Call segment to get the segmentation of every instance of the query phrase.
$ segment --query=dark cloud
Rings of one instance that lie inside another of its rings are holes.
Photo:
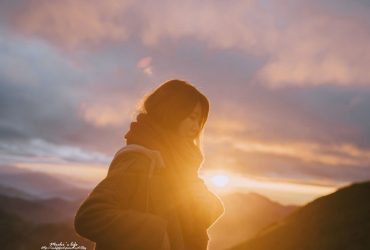
[[[27,139],[28,137],[25,133],[16,128],[14,124],[10,124],[2,123],[0,125],[0,137],[2,140],[9,141],[15,141]]]

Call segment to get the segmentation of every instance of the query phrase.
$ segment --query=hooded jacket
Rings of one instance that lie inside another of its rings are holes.
[[[107,176],[94,188],[82,203],[75,216],[74,226],[77,233],[95,243],[95,250],[173,250],[206,250],[209,241],[207,230],[224,212],[222,202],[212,193],[206,187],[202,179],[198,179],[193,188],[198,194],[194,213],[197,223],[197,227],[202,229],[201,234],[197,239],[201,239],[197,249],[190,248],[182,237],[181,224],[176,215],[176,206],[178,202],[166,185],[166,181],[161,172],[164,167],[163,160],[159,151],[149,149],[141,145],[131,144],[119,150],[115,155],[109,167]]]

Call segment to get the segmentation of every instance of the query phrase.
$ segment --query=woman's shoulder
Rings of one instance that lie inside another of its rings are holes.
[[[146,170],[150,165],[150,160],[144,155],[137,152],[124,152],[120,154],[115,156],[112,161],[109,167],[109,173],[114,172],[112,171],[138,172],[142,172]]]
[[[160,168],[164,167],[163,161],[159,151],[152,150],[139,145],[133,144],[125,146],[118,150],[115,155],[111,163],[109,168],[109,172],[117,170],[125,170],[125,172],[141,172],[146,171],[150,168]]]

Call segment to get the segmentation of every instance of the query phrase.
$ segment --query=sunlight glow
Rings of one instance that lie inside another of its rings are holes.
[[[224,186],[228,185],[229,181],[229,177],[227,175],[223,175],[219,174],[221,175],[216,175],[212,177],[212,180],[211,178],[213,184],[218,187],[226,187]]]
[[[284,180],[262,179],[257,179],[250,176],[242,175],[226,171],[206,171],[201,174],[211,190],[220,195],[224,195],[239,192],[246,193],[251,192],[255,192],[270,198],[271,199],[287,205],[296,204],[301,205],[321,196],[329,194],[335,191],[339,186],[326,186],[303,183],[295,183],[288,180],[282,181]]]

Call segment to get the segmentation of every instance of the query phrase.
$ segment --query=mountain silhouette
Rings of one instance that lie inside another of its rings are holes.
[[[26,200],[33,200],[37,199],[37,197],[23,191],[16,188],[5,186],[4,186],[0,184],[0,195],[4,195],[10,197],[17,197]]]
[[[26,171],[28,170],[20,171],[16,171],[18,172],[0,171],[0,193],[9,196],[15,196],[20,198],[33,199],[45,199],[49,198],[58,197],[67,200],[74,201],[83,199],[91,190],[81,188],[74,186],[67,182],[55,176],[35,171]],[[16,188],[18,192],[15,191]]]
[[[209,246],[209,250],[223,250],[244,241],[253,236],[260,230],[270,224],[284,217],[293,211],[298,207],[292,206],[285,206],[273,201],[272,201],[265,197],[256,193],[235,193],[227,195],[221,197],[225,208],[225,214],[209,229],[209,233],[211,240]]]
[[[46,223],[52,223],[70,221],[74,218],[74,214],[80,205],[80,201],[67,201],[59,198],[55,198],[35,200],[25,200],[20,198],[0,195],[0,208],[2,211],[10,213],[18,216],[23,219],[37,224]]]
[[[276,223],[272,224],[261,231],[253,238],[231,249],[234,250],[305,250],[370,250],[370,182],[358,183],[342,188],[331,194],[317,199],[303,207],[297,210],[290,215]]]
[[[39,199],[24,199],[19,197],[15,197],[14,194],[23,193],[16,189],[12,189],[12,193],[8,196],[0,193],[0,221],[4,222],[2,230],[4,238],[2,242],[10,247],[6,248],[1,247],[1,249],[40,249],[40,244],[47,245],[53,238],[56,243],[60,240],[68,241],[75,240],[79,243],[84,244],[88,249],[92,249],[93,242],[86,240],[75,234],[73,227],[73,219],[77,210],[83,200],[77,201],[70,201],[59,198]],[[210,250],[223,249],[243,241],[246,235],[253,236],[258,230],[290,213],[295,207],[283,206],[264,197],[255,193],[236,193],[222,197],[226,208],[226,212],[223,218],[216,223],[210,230],[211,243],[209,248]],[[28,243],[26,244],[18,242],[16,238]],[[230,231],[234,232],[230,238]],[[2,190],[9,190],[5,188]]]
[[[80,246],[85,246],[87,250],[92,250],[94,246],[92,242],[77,235],[74,231],[72,222],[58,223],[48,223],[36,224],[29,221],[25,220],[18,216],[4,211],[0,209],[0,249],[5,250],[18,250],[39,249],[43,246],[49,247],[50,243],[67,242],[65,243],[75,242]]]

